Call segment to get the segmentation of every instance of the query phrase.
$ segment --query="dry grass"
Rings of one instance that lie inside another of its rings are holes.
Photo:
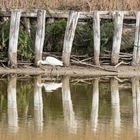
[[[26,9],[41,8],[48,8],[48,7],[52,9],[62,9],[60,10],[68,9],[85,10],[91,11],[92,10],[127,10],[140,10],[140,0],[0,0],[0,8],[5,8],[9,9],[14,8],[22,8]]]

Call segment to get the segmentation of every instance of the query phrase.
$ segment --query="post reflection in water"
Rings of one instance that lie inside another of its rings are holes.
[[[34,82],[34,117],[35,125],[38,131],[41,132],[42,132],[43,128],[43,106],[42,91],[42,87],[37,84],[39,83],[40,85],[41,81],[41,76],[37,76]]]
[[[7,92],[8,96],[8,124],[10,131],[15,132],[17,132],[18,128],[18,117],[17,106],[16,91],[16,80],[17,80],[16,76],[12,77],[9,77],[8,86]]]
[[[71,97],[70,89],[69,80],[69,76],[68,78],[67,76],[63,78],[62,85],[63,83],[62,90],[62,96],[63,108],[64,116],[64,120],[66,124],[66,126],[67,126],[70,133],[77,133],[77,120],[75,118],[75,114],[73,110],[73,107]]]
[[[112,110],[113,125],[113,126],[115,130],[115,136],[120,136],[118,135],[120,132],[121,125],[120,110],[120,105],[119,90],[118,82],[115,78],[111,78],[111,96]]]
[[[138,135],[140,136],[140,89],[139,85],[140,87],[139,83],[139,79],[137,78],[132,78],[132,89],[133,103],[133,126],[135,130],[136,130]]]
[[[98,122],[98,118],[99,104],[99,78],[96,78],[94,81],[93,85],[93,89],[92,104],[91,119],[91,123],[92,129],[95,133],[97,128]]]

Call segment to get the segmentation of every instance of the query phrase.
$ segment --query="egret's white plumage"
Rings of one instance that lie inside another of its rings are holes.
[[[38,61],[38,65],[41,64],[45,64],[55,66],[63,66],[63,62],[53,57],[49,56],[48,57],[47,56],[45,60],[40,60]]]

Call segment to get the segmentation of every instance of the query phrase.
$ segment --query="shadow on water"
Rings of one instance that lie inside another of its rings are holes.
[[[97,77],[81,79],[81,78],[74,79],[70,77],[66,76],[52,81],[49,77],[45,78],[40,76],[29,78],[20,78],[16,76],[9,76],[5,79],[1,79],[0,82],[1,91],[0,92],[0,126],[1,130],[0,135],[2,139],[9,140],[12,136],[14,140],[15,139],[19,139],[22,134],[22,139],[26,139],[31,136],[31,139],[62,139],[99,139],[104,140],[113,139],[117,140],[124,139],[140,139],[140,86],[139,79],[135,77],[131,79],[120,79],[116,77],[107,78],[105,77]]]

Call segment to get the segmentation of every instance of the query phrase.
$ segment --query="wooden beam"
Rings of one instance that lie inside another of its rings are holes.
[[[36,63],[40,60],[42,60],[42,55],[44,42],[45,32],[45,25],[46,15],[46,11],[44,10],[38,10],[37,15],[37,27],[36,31],[35,46],[35,63],[36,67],[38,64]]]
[[[65,66],[69,66],[70,64],[70,58],[72,46],[74,38],[75,32],[75,31],[77,24],[79,16],[79,12],[71,11],[69,15],[69,17],[67,23],[65,34],[63,48],[63,52],[62,57],[64,65]]]
[[[94,12],[93,23],[93,33],[94,47],[94,61],[96,65],[100,65],[99,59],[100,53],[100,15],[98,11],[96,11]]]
[[[12,10],[11,13],[10,29],[9,40],[8,57],[9,55],[9,63],[8,63],[10,67],[17,67],[17,52],[18,40],[19,30],[20,20],[21,14],[21,10]]]
[[[68,18],[69,16],[69,11],[53,10],[47,10],[46,17],[47,18]],[[22,10],[23,11],[22,13],[22,17],[29,17],[33,18],[37,17],[37,11],[39,10],[34,10],[30,11]],[[112,17],[112,13],[115,11],[99,11],[100,15],[100,18],[103,19],[111,19]],[[134,20],[136,19],[135,14],[136,11],[121,11],[123,12],[125,16],[124,15],[124,19],[129,19]],[[93,17],[93,11],[89,12],[87,12],[81,11],[80,14],[79,19],[92,19]],[[10,17],[10,11],[2,10],[1,11],[0,17]]]
[[[136,25],[135,36],[134,47],[133,52],[133,56],[132,65],[135,66],[140,65],[140,12],[137,12],[136,17]]]
[[[120,11],[116,11],[114,15],[114,31],[113,44],[112,48],[111,63],[112,65],[116,65],[118,63],[120,50],[121,43],[122,31],[123,27],[123,23],[124,13]]]

